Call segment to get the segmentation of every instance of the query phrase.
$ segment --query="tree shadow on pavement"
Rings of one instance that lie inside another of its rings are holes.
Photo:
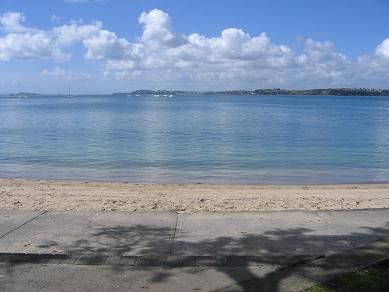
[[[172,228],[149,225],[119,226],[95,226],[89,234],[81,239],[68,243],[53,240],[42,243],[39,248],[56,248],[65,250],[66,254],[73,255],[129,256],[138,256],[151,257],[156,255],[186,257],[201,255],[207,260],[206,256],[213,256],[218,260],[220,256],[230,262],[217,263],[217,261],[212,264],[213,268],[226,275],[237,284],[231,287],[226,287],[224,291],[280,291],[284,279],[291,275],[286,267],[295,266],[319,256],[350,249],[354,247],[353,242],[367,242],[389,234],[389,222],[383,228],[365,228],[365,232],[352,232],[348,234],[320,234],[308,228],[292,228],[280,229],[276,228],[259,234],[242,234],[238,237],[221,237],[205,240],[192,240],[174,239],[176,230]],[[170,268],[165,268],[154,272],[151,282],[156,283],[167,282],[172,275]],[[280,267],[276,271],[260,276],[252,272],[250,265]],[[300,276],[306,278],[305,280],[313,280],[317,278],[317,274],[310,274],[301,270]],[[119,272],[126,268],[122,266],[112,266]],[[197,273],[198,270],[194,268],[185,270],[189,273]],[[377,250],[377,254],[384,253],[388,248],[381,250]],[[148,269],[147,267],[137,266],[137,269]],[[194,266],[201,266],[201,262],[197,262]],[[337,267],[342,268],[342,260]],[[208,289],[205,286],[203,291]]]
[[[382,228],[366,228],[360,232],[352,232],[348,234],[320,234],[308,228],[293,228],[281,229],[275,228],[260,234],[243,234],[238,237],[220,237],[212,239],[192,241],[182,240],[173,238],[176,231],[172,228],[146,225],[124,226],[102,226],[95,228],[91,235],[84,239],[75,241],[71,245],[61,246],[70,254],[85,254],[141,256],[166,255],[172,255],[184,258],[188,256],[201,255],[215,257],[226,256],[230,262],[220,263],[216,262],[210,263],[213,267],[239,284],[227,291],[265,291],[264,287],[268,287],[272,291],[276,291],[283,280],[289,273],[285,267],[295,266],[318,257],[353,248],[356,243],[367,242],[389,234],[389,222]],[[266,266],[279,266],[277,270],[260,278],[249,269],[249,265]],[[152,283],[167,282],[171,274],[168,269],[163,269],[153,275]],[[189,269],[188,272],[196,273],[197,269]],[[339,261],[338,267],[342,268],[343,261]],[[239,267],[239,272],[232,268],[230,266]],[[377,250],[378,254],[388,250],[384,249],[383,251]],[[309,274],[305,273],[304,276],[309,278]],[[312,275],[313,279],[318,275]],[[197,267],[202,265],[198,262]]]

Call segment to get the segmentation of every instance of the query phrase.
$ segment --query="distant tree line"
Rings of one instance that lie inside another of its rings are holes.
[[[389,89],[359,88],[336,88],[318,89],[296,90],[290,90],[278,88],[273,88],[271,89],[241,90],[211,91],[198,91],[154,90],[138,90],[130,92],[122,92],[112,93],[113,96],[143,95],[141,96],[150,95],[168,96],[173,95],[301,95],[324,96],[389,96]],[[20,97],[24,97],[43,96],[46,94],[42,94],[23,92],[1,95],[0,97],[9,97],[13,98]]]
[[[389,96],[389,89],[381,89],[359,88],[337,88],[319,89],[297,90],[286,90],[277,88],[275,89],[258,89],[254,91],[256,95],[322,95],[345,96]]]
[[[318,89],[296,90],[290,90],[278,88],[274,88],[270,89],[242,90],[213,91],[180,91],[158,90],[138,90],[131,92],[125,94],[134,95],[179,95],[315,95],[348,96],[389,96],[389,89],[356,88],[336,88]],[[125,93],[114,93],[114,95],[120,95]]]

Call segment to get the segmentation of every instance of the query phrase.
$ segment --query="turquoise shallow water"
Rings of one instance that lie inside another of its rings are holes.
[[[389,181],[389,98],[383,97],[276,96],[213,96],[138,97],[86,96],[72,98],[48,96],[23,99],[0,98],[0,177],[43,178],[166,183],[273,183],[287,184],[377,182]]]

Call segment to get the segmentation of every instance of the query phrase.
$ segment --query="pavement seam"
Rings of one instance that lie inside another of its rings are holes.
[[[11,233],[24,226],[29,223],[33,221],[42,215],[43,215],[49,211],[45,210],[34,217],[28,220],[20,225],[16,227],[11,230],[10,230],[4,234],[0,236],[0,240],[2,239]]]
[[[217,266],[230,267],[246,267],[253,266],[270,267],[287,268],[303,264],[324,256],[315,256],[307,255],[304,259],[298,260],[291,259],[290,262],[271,262],[261,261],[262,256],[234,256],[230,255],[214,256],[167,256],[114,256],[95,254],[80,254],[76,255],[66,254],[52,254],[46,253],[42,254],[36,253],[0,253],[0,263],[21,264],[25,263],[34,264],[74,265],[97,266],[117,266],[158,267],[213,267]]]
[[[172,256],[173,255],[174,247],[174,246],[176,235],[178,223],[179,218],[180,214],[178,212],[177,215],[175,224],[174,231],[174,232],[172,240],[170,252],[169,251],[169,256]]]

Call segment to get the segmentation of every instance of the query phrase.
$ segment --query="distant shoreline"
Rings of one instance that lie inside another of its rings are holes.
[[[339,210],[377,208],[389,208],[389,184],[350,184],[328,185],[221,185],[199,184],[195,185],[185,184],[155,184],[103,182],[48,180],[0,179],[0,209],[50,210],[110,211],[145,211],[152,210],[181,212],[262,211],[291,210]]]
[[[305,96],[389,96],[389,89],[363,88],[333,88],[315,89],[293,90],[277,88],[272,89],[241,90],[208,91],[188,91],[166,90],[139,90],[127,92],[119,92],[107,94],[77,94],[72,96],[90,96],[95,95],[100,96],[148,96],[165,97],[199,95],[199,96],[210,95],[215,95],[219,96],[224,95],[237,95],[260,96],[284,96],[288,95],[292,96],[296,96],[300,95]],[[69,95],[65,94],[44,94],[25,92],[2,94],[1,97],[18,98],[24,97],[45,96],[58,96],[65,97]]]

